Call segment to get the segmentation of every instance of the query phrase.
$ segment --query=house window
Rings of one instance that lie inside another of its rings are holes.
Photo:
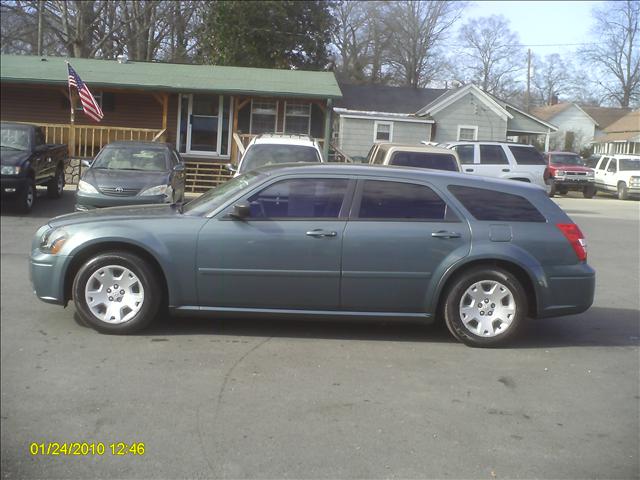
[[[287,101],[285,104],[285,119],[284,132],[290,134],[310,134],[311,105],[309,103],[299,102],[291,102]]]
[[[478,131],[478,126],[458,125],[458,136],[457,141],[474,141],[478,139],[477,137]]]
[[[250,129],[250,134],[272,133],[276,131],[277,101],[258,101],[252,100],[251,110]]]
[[[393,122],[380,122],[376,121],[374,124],[374,142],[391,142],[393,135]]]

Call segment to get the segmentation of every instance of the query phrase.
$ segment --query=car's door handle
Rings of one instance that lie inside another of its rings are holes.
[[[336,237],[338,232],[334,231],[327,231],[320,229],[315,229],[313,230],[305,232],[307,236],[316,237],[316,238],[321,237]]]
[[[461,234],[456,232],[446,231],[437,231],[431,233],[431,236],[437,238],[446,238],[444,239],[453,238],[460,238]]]
[[[508,172],[511,170],[509,169],[503,168],[502,171],[504,172]]]
[[[467,172],[474,172],[474,169],[472,168],[468,168],[464,170]]]

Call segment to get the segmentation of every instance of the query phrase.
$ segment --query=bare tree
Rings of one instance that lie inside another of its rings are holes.
[[[621,107],[627,107],[633,102],[640,100],[640,34],[639,30],[640,2],[632,0],[610,1],[601,7],[593,9],[593,18],[594,22],[592,30],[598,41],[580,51],[580,55],[586,65],[594,65],[599,71],[598,84],[603,89],[608,100],[617,102]]]
[[[366,58],[370,41],[367,30],[367,10],[366,5],[360,2],[343,1],[334,8],[334,15],[338,24],[333,38],[333,42],[338,50],[339,60],[336,73],[343,79],[348,81],[363,82],[365,77]]]
[[[487,92],[503,97],[508,98],[514,94],[515,75],[524,69],[524,52],[519,42],[518,35],[509,29],[509,22],[503,16],[496,15],[488,17],[482,17],[471,20],[461,27],[459,35],[459,40],[464,46],[460,53],[461,57],[459,72],[462,81],[474,83]]]
[[[549,105],[553,103],[561,93],[568,94],[571,87],[571,68],[569,62],[565,62],[559,54],[555,53],[546,56],[544,59],[534,57],[533,68],[534,72],[533,77],[534,92],[539,101],[537,103],[544,105]]]
[[[444,59],[438,47],[445,38],[450,28],[460,16],[465,6],[464,2],[441,0],[427,1],[406,1],[390,3],[388,7],[388,12],[385,16],[387,26],[390,32],[389,53],[388,59],[394,74],[395,81],[400,84],[415,87],[424,86],[434,79]]]

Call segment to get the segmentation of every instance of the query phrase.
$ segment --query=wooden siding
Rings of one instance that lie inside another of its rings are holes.
[[[353,118],[343,117],[337,120],[341,123],[341,127],[338,144],[343,152],[352,157],[360,156],[365,157],[368,153],[374,142],[374,129],[376,120],[372,119]],[[408,122],[404,122],[396,120],[384,120],[384,122],[388,122],[393,124],[393,134],[392,141],[402,143],[419,143],[424,140],[430,140],[431,130],[431,125],[426,123]]]
[[[478,140],[506,141],[507,122],[487,107],[470,92],[451,105],[437,113],[432,115],[437,125],[434,141],[440,142],[457,141],[458,127],[462,125],[478,127]]]

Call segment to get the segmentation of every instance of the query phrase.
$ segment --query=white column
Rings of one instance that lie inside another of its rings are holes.
[[[548,129],[546,134],[545,137],[545,152],[548,152],[549,150],[550,133],[550,129]]]

